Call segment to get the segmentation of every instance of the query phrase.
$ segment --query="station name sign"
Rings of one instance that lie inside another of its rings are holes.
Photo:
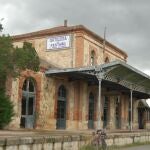
[[[47,50],[51,50],[64,49],[72,47],[71,46],[71,36],[69,35],[61,35],[59,36],[53,36],[48,38],[47,41]]]

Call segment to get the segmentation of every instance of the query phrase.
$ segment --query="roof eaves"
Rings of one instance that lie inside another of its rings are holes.
[[[91,67],[87,66],[89,67],[74,68],[70,68],[58,69],[50,69],[45,72],[46,75],[52,74],[63,73],[76,72],[80,72],[84,71],[93,70],[95,69],[95,66],[89,66]]]

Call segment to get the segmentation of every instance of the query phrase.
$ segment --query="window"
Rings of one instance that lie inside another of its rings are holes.
[[[108,96],[104,96],[104,100],[103,113],[103,119],[102,117],[103,121],[103,128],[106,128],[108,123],[108,111],[109,107],[108,109],[109,105],[109,100]]]
[[[66,90],[64,86],[62,84],[59,88],[58,92],[58,96],[62,98],[66,98]]]
[[[91,93],[90,92],[89,99],[89,120],[94,120],[94,95]]]
[[[92,67],[95,63],[95,53],[93,49],[91,52],[90,63],[90,64]]]
[[[67,93],[66,88],[62,85],[61,85],[58,90],[58,94],[57,107],[57,115],[56,128],[59,129],[65,129],[66,127],[66,101]]]
[[[35,83],[33,79],[31,78],[27,78],[24,82],[22,89],[22,96],[21,109],[21,113],[20,126],[24,128],[32,128],[34,127],[35,111],[35,93],[36,95],[35,87]]]
[[[107,56],[105,59],[105,63],[109,63],[109,58]]]

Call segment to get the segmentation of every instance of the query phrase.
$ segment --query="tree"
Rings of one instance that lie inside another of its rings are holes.
[[[37,54],[35,49],[33,48],[31,43],[25,42],[24,41],[23,46],[22,48],[14,47],[13,45],[13,41],[11,37],[7,35],[1,35],[0,38],[0,103],[4,102],[2,103],[5,105],[0,105],[0,123],[0,128],[7,124],[11,121],[11,117],[12,117],[14,113],[13,112],[12,103],[8,100],[10,99],[6,96],[6,82],[8,77],[12,77],[14,78],[18,77],[23,70],[28,69],[35,71],[38,71],[39,69],[39,65],[40,63],[39,58]],[[1,32],[3,28],[1,24],[0,25],[0,30]],[[8,106],[8,109],[6,109],[3,108],[5,107]],[[12,111],[8,111],[8,110],[9,109]],[[6,118],[4,117],[1,116],[6,116]],[[8,104],[9,102],[11,103],[9,104]],[[1,124],[2,123],[3,121],[3,124]]]
[[[12,119],[12,118],[14,115],[13,107],[13,103],[10,101],[8,97],[6,97],[6,95],[2,92],[0,90],[0,129],[4,128]]]
[[[1,32],[3,28],[1,23],[0,25],[0,32]]]
[[[3,27],[0,21],[0,33],[2,31]]]

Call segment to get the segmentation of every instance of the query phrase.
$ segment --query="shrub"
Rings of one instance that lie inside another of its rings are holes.
[[[0,92],[0,129],[2,129],[11,122],[12,118],[14,115],[13,105],[12,103],[7,96],[6,97],[4,92]]]

